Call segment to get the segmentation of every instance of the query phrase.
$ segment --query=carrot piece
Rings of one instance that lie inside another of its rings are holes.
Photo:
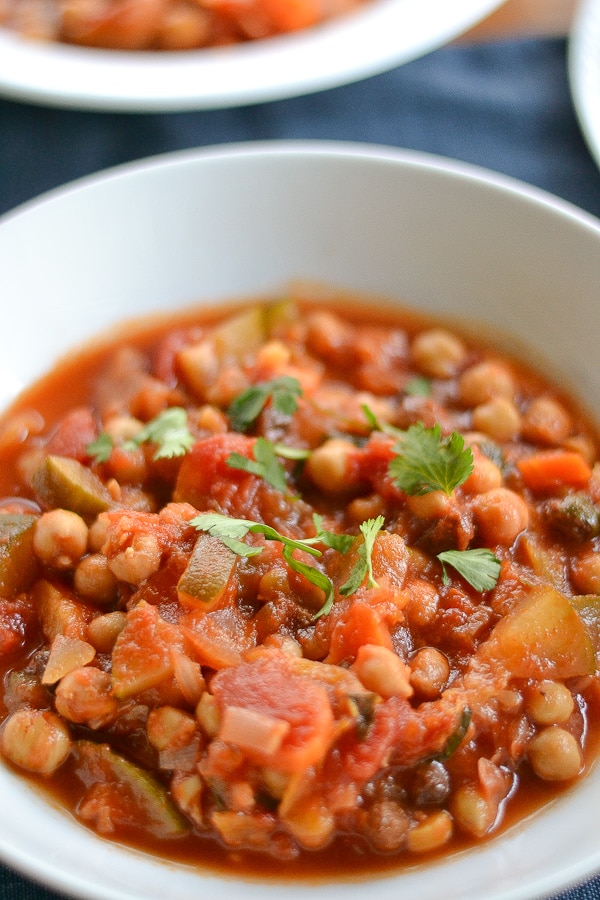
[[[583,488],[588,482],[592,473],[590,466],[579,452],[557,449],[553,450],[538,451],[518,461],[517,466],[527,487],[536,492],[550,491],[558,487]]]

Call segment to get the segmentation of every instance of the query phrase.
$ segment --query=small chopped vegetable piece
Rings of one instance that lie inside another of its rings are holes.
[[[199,535],[186,568],[178,582],[177,589],[180,601],[185,607],[196,606],[208,609],[214,607],[226,594],[234,573],[238,556],[217,537],[204,533]]]
[[[77,513],[87,520],[93,519],[100,513],[107,510],[112,504],[112,499],[105,485],[91,470],[73,458],[49,455],[35,472],[33,478],[33,487],[41,501],[48,507],[60,507]]]
[[[558,449],[539,451],[523,458],[517,462],[517,466],[527,487],[536,492],[550,492],[561,487],[582,488],[588,483],[592,473],[591,468],[582,455],[575,451]]]
[[[87,638],[87,628],[92,615],[92,609],[80,601],[65,588],[60,589],[49,581],[40,578],[32,587],[32,596],[43,632],[48,641],[52,642],[58,635],[83,640]]]
[[[547,586],[539,586],[532,589],[495,627],[490,637],[481,648],[480,653],[485,657],[491,658],[509,671],[513,677],[526,678],[549,678],[560,679],[593,674],[596,668],[594,650],[590,634],[582,619],[566,596],[554,588]]]
[[[102,786],[102,794],[93,805],[102,805],[103,809],[94,811],[97,817],[104,815],[112,825],[145,830],[164,840],[180,837],[189,830],[189,825],[171,801],[167,791],[159,780],[138,766],[112,750],[107,744],[96,744],[90,741],[81,740],[74,743],[74,750],[77,759],[76,772],[93,796],[95,784]],[[85,818],[92,818],[92,801],[85,802],[80,806]]]
[[[163,620],[154,606],[141,602],[128,613],[127,622],[117,638],[113,652],[112,673],[114,694],[119,699],[124,699],[160,684],[173,675],[172,649],[181,649],[182,639],[177,629],[169,623]]]
[[[59,634],[53,640],[42,678],[42,684],[54,684],[70,672],[91,662],[96,652],[91,644],[78,638],[67,637]]]
[[[34,580],[37,570],[33,548],[34,527],[37,520],[37,516],[22,514],[7,514],[0,514],[0,595],[7,598],[15,597],[19,592],[27,589]]]

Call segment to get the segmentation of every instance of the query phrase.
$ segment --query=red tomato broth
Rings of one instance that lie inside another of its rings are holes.
[[[536,777],[526,759],[528,741],[544,729],[565,730],[581,744],[584,773],[597,753],[597,675],[586,671],[587,632],[574,623],[574,659],[553,661],[547,678],[537,663],[516,678],[506,674],[494,654],[493,628],[525,596],[550,583],[549,610],[571,621],[562,599],[594,594],[572,583],[571,563],[597,550],[596,534],[565,533],[564,489],[540,496],[521,486],[515,461],[535,449],[584,447],[596,457],[596,430],[569,397],[518,361],[508,360],[522,421],[535,396],[549,397],[569,413],[569,433],[553,444],[516,435],[508,441],[488,440],[511,458],[502,481],[507,490],[524,492],[530,515],[527,531],[493,546],[503,565],[496,588],[481,593],[454,572],[444,585],[436,551],[483,543],[470,508],[486,491],[457,488],[442,514],[423,508],[396,487],[388,472],[389,448],[382,436],[370,438],[352,390],[375,407],[395,398],[393,421],[405,428],[416,422],[471,432],[473,410],[458,401],[460,373],[487,359],[507,359],[491,347],[464,340],[465,353],[454,374],[432,378],[433,395],[420,401],[402,393],[408,379],[423,373],[407,352],[417,335],[432,330],[432,323],[414,314],[328,307],[324,311],[299,299],[300,316],[286,312],[257,360],[228,346],[227,372],[213,370],[197,415],[199,386],[192,390],[182,371],[178,350],[212,334],[215,313],[168,319],[69,358],[24,394],[2,420],[5,427],[24,410],[40,410],[46,423],[41,431],[15,443],[0,440],[0,495],[40,501],[29,481],[32,459],[57,446],[65,456],[82,457],[82,448],[69,444],[69,415],[100,395],[106,418],[132,409],[145,422],[167,405],[193,410],[196,446],[226,446],[228,403],[247,385],[290,371],[323,392],[308,416],[301,406],[293,417],[276,416],[269,404],[235,448],[253,447],[257,435],[309,448],[321,447],[328,434],[344,434],[352,445],[346,477],[355,481],[324,493],[320,485],[288,463],[288,477],[299,492],[288,499],[258,476],[231,468],[211,452],[209,482],[189,493],[191,456],[154,462],[149,445],[140,449],[141,469],[128,472],[110,518],[120,523],[124,504],[132,522],[112,535],[112,551],[151,530],[162,559],[157,570],[122,581],[111,601],[82,597],[74,587],[79,561],[63,570],[37,559],[31,581],[52,583],[64,600],[36,623],[29,586],[2,602],[3,673],[26,672],[35,684],[20,690],[4,688],[3,708],[54,708],[57,687],[39,684],[55,633],[68,633],[87,644],[89,621],[109,612],[153,611],[144,632],[132,630],[135,653],[121,636],[118,668],[113,667],[110,650],[98,649],[91,666],[111,673],[120,713],[100,726],[90,719],[68,720],[72,739],[112,744],[115,751],[154,773],[169,790],[171,768],[159,768],[160,755],[146,735],[148,710],[176,709],[195,732],[193,768],[174,744],[166,749],[182,764],[182,779],[199,774],[218,799],[201,825],[192,818],[190,834],[151,832],[120,820],[115,801],[101,791],[90,803],[90,773],[77,777],[77,748],[50,777],[29,776],[80,818],[85,806],[102,835],[171,859],[263,877],[344,877],[420,864],[497,835],[565,791],[580,775],[549,781]],[[378,588],[364,583],[349,597],[338,593],[357,558],[326,549],[321,561],[337,589],[332,612],[314,620],[322,601],[321,591],[287,566],[279,544],[251,534],[247,542],[263,549],[260,555],[231,561],[230,574],[211,600],[181,602],[177,588],[197,536],[189,518],[206,508],[270,524],[292,537],[310,536],[313,509],[325,517],[332,530],[357,534],[360,522],[382,513],[389,538],[377,537],[372,558]],[[405,698],[399,688],[379,695],[357,661],[364,644],[399,658],[417,685],[414,663],[418,649],[433,648],[449,661],[449,673],[441,687]],[[210,709],[194,716],[195,690],[216,697],[222,712],[239,707],[273,744],[268,753],[210,738]],[[475,781],[496,820],[485,834],[469,833],[446,808],[460,787]],[[567,718],[547,725],[533,719],[526,706],[541,679],[570,692],[574,706]],[[122,404],[114,392],[94,390],[119,348],[135,348],[134,378],[111,377],[128,395]],[[242,831],[239,845],[230,845],[212,824],[221,809],[235,811],[236,828],[245,815],[262,842]],[[438,842],[408,836],[435,814],[447,815],[452,833]],[[337,809],[334,825],[311,847],[311,819],[317,803]],[[259,675],[289,672],[290,697],[270,698],[274,676]],[[473,655],[489,667],[488,675],[470,685],[464,681]],[[592,468],[590,485],[582,488],[592,508],[600,501],[598,468]],[[244,666],[258,677],[255,689],[235,689]],[[477,759],[495,760],[483,783],[477,780]],[[475,721],[460,724],[466,696],[473,701]],[[326,730],[321,741],[305,742],[315,720]],[[289,800],[289,778],[300,777],[297,798]],[[92,467],[108,484],[115,474],[95,463]],[[277,821],[277,808],[291,808],[291,820]],[[102,826],[106,809],[114,812],[111,831]],[[590,597],[585,620],[597,631]],[[93,419],[101,432],[100,407],[92,402]],[[151,651],[152,671],[137,672]],[[302,684],[309,686],[302,725]],[[291,358],[281,351],[282,337],[292,346]],[[339,383],[351,371],[351,390]],[[524,643],[532,661],[537,648]],[[82,558],[100,552],[89,546]],[[435,765],[445,769],[437,782]]]

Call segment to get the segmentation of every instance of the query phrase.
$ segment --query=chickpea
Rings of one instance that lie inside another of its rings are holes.
[[[88,527],[83,519],[76,513],[63,509],[54,509],[41,515],[36,524],[33,542],[34,553],[42,563],[57,569],[68,569],[73,567],[86,552],[88,543]]]
[[[407,842],[409,851],[413,853],[423,853],[432,851],[444,845],[451,838],[453,831],[453,823],[450,814],[445,810],[439,810],[429,814],[420,822],[408,831]]]
[[[12,713],[5,722],[0,739],[0,748],[8,760],[20,768],[42,775],[49,776],[64,763],[70,753],[71,741],[69,730],[57,715],[49,711],[22,708]]]
[[[485,360],[470,367],[462,373],[459,382],[459,398],[466,407],[475,407],[497,397],[503,397],[507,399],[513,399],[515,392],[515,383],[512,374],[505,364],[495,360]]]
[[[406,698],[412,695],[413,691],[409,681],[410,672],[409,668],[397,654],[386,647],[370,644],[365,644],[359,648],[356,659],[352,667],[353,670],[365,688],[385,698],[396,696]]]
[[[531,718],[537,723],[543,725],[548,725],[564,723],[569,719],[574,709],[575,704],[571,692],[563,683],[550,680],[543,680],[528,693],[526,707]]]
[[[106,542],[109,524],[109,520],[107,516],[101,513],[94,522],[89,526],[89,548],[95,552],[99,552]]]
[[[91,621],[88,626],[87,633],[88,640],[97,651],[103,653],[107,653],[111,651],[115,643],[118,636],[124,627],[126,622],[126,614],[121,611],[115,611],[98,616]]]
[[[148,716],[146,729],[150,744],[159,751],[178,749],[189,744],[196,733],[196,721],[189,713],[171,706],[163,706],[151,710]]]
[[[466,351],[462,341],[450,332],[442,328],[434,328],[422,332],[415,337],[412,343],[411,350],[412,358],[419,371],[426,376],[445,379],[452,377],[463,362],[466,356]]]
[[[143,427],[143,423],[138,419],[131,416],[123,415],[115,415],[108,418],[104,424],[104,431],[109,434],[115,444],[133,439]]]
[[[86,556],[78,563],[74,573],[74,587],[80,595],[99,604],[108,604],[116,600],[118,589],[118,580],[109,567],[108,560],[103,554],[94,553]]]
[[[480,534],[486,544],[492,546],[499,544],[505,546],[510,546],[519,534],[527,528],[529,517],[529,511],[526,503],[519,495],[507,488],[500,487],[475,496],[472,501],[472,511]]]
[[[529,406],[523,417],[522,430],[523,436],[528,440],[535,443],[554,445],[558,445],[567,439],[571,430],[572,423],[569,415],[561,403],[549,397],[540,397],[534,399]]]
[[[462,485],[463,491],[469,494],[481,494],[501,486],[503,478],[500,468],[476,446],[472,448],[473,458],[473,470],[469,476]]]
[[[473,411],[473,427],[485,433],[492,439],[501,443],[511,440],[519,433],[521,426],[521,417],[513,401],[502,396],[498,396],[476,406]]]
[[[118,579],[133,584],[139,584],[157,571],[160,565],[162,554],[156,537],[151,534],[136,534],[131,545],[109,561],[109,568]]]
[[[408,508],[417,518],[425,520],[441,518],[448,513],[454,501],[451,497],[441,490],[435,490],[419,495],[409,495],[406,502]]]
[[[410,682],[416,694],[420,697],[429,700],[433,699],[440,695],[450,675],[450,667],[447,657],[440,651],[433,647],[423,647],[417,651],[410,663]]]
[[[474,784],[462,784],[455,792],[452,804],[452,812],[455,822],[462,831],[477,837],[483,837],[493,826],[498,814],[498,805],[490,799],[486,798]]]
[[[571,733],[558,725],[552,725],[537,733],[530,741],[528,747],[528,758],[535,773],[544,780],[551,781],[563,781],[575,778],[581,770],[582,764],[582,755],[579,743]]]
[[[349,458],[356,453],[356,448],[350,441],[340,438],[333,438],[324,442],[320,447],[316,448],[306,462],[305,471],[308,478],[324,493],[330,495],[346,494],[356,489],[357,485],[353,483],[349,473]]]
[[[600,554],[596,553],[581,555],[581,556],[573,561],[571,568],[571,578],[577,592],[583,594],[600,594]]]
[[[73,670],[64,676],[57,685],[55,696],[56,710],[64,718],[74,723],[85,724],[94,729],[110,725],[116,718],[120,704],[112,693],[112,682],[110,674],[92,666],[85,666]]]

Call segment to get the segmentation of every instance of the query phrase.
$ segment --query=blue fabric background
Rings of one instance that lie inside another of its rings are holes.
[[[47,190],[79,177],[120,163],[168,151],[223,142],[295,138],[362,141],[427,151],[481,165],[541,187],[600,217],[600,173],[581,137],[569,91],[566,63],[566,42],[561,39],[532,39],[471,46],[454,44],[392,71],[352,85],[309,96],[246,108],[177,114],[135,115],[64,111],[0,100],[0,214]],[[0,866],[0,900],[56,900],[57,895]],[[560,900],[600,900],[600,877],[560,895]]]

